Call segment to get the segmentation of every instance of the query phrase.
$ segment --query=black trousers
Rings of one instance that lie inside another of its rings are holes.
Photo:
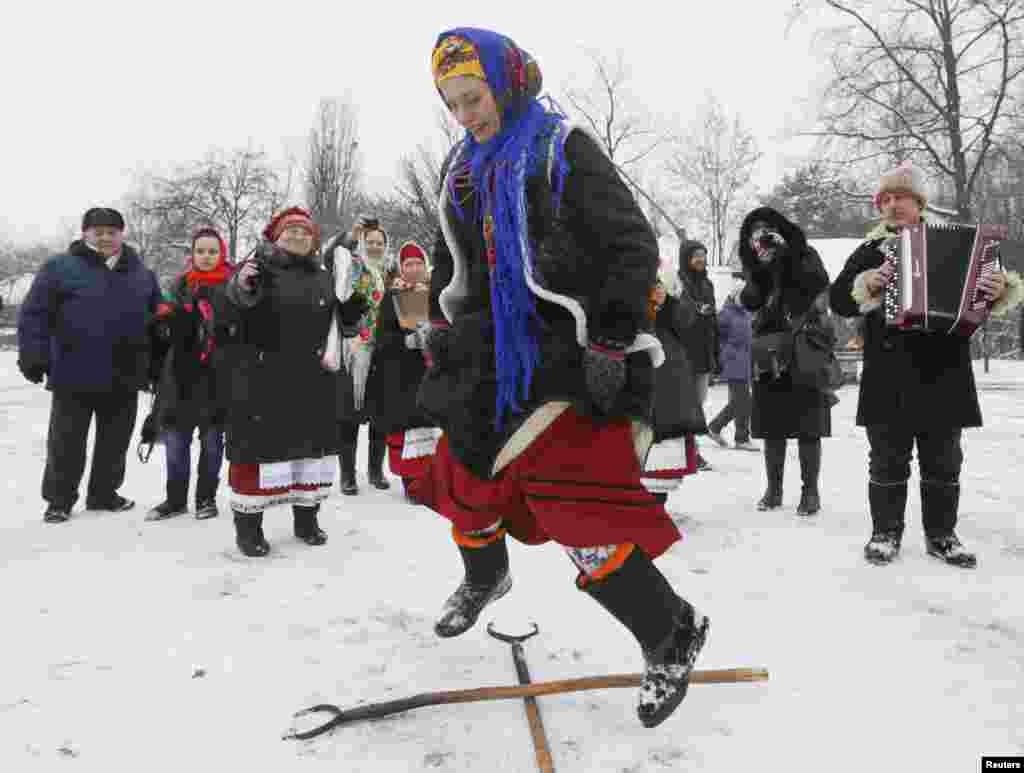
[[[133,391],[108,394],[53,392],[47,443],[47,458],[42,485],[42,496],[48,503],[70,509],[78,499],[78,488],[84,473],[86,458],[86,447],[90,423],[95,415],[96,429],[90,476],[87,488],[87,502],[105,503],[110,501],[124,481],[126,468],[126,457],[137,417],[138,393]]]
[[[378,430],[374,424],[369,423],[369,432],[368,468],[372,471],[380,469],[386,448],[386,435]],[[353,422],[342,421],[338,423],[339,439],[343,455],[346,448],[350,449],[353,459],[353,466],[358,443],[358,437],[360,425]]]
[[[735,421],[734,441],[741,444],[750,440],[750,423],[752,400],[749,382],[728,382],[728,402],[708,426],[711,431],[720,434],[726,425],[731,421]]]
[[[958,484],[962,465],[961,429],[951,428],[918,432],[891,425],[871,425],[866,428],[870,446],[869,457],[869,470],[870,480],[879,484],[904,483],[910,478],[911,461],[915,444],[917,448],[920,477],[923,483]]]

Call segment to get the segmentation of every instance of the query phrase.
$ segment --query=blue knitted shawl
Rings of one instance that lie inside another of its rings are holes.
[[[449,173],[449,197],[460,220],[470,216],[480,226],[488,214],[493,222],[494,265],[490,278],[491,303],[495,332],[497,389],[495,425],[501,431],[507,410],[520,414],[519,401],[528,399],[533,373],[539,361],[539,321],[534,297],[525,280],[524,269],[531,270],[534,246],[530,238],[527,220],[526,181],[531,172],[553,162],[552,186],[556,211],[567,171],[563,138],[565,116],[549,102],[543,103],[536,97],[540,87],[539,70],[530,56],[509,39],[494,32],[472,28],[454,28],[439,35],[438,42],[453,35],[468,39],[477,49],[488,83],[501,112],[500,132],[482,145],[467,131],[456,154],[460,168],[452,172],[467,172],[475,194],[476,212],[465,213],[455,192],[455,179],[463,174]]]

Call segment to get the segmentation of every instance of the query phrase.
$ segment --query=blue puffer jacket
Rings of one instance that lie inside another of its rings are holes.
[[[28,295],[21,307],[18,322],[19,359],[22,363],[45,366],[48,372],[47,389],[58,391],[100,393],[140,390],[146,387],[151,377],[151,352],[150,323],[162,296],[155,274],[144,266],[136,252],[125,244],[113,270],[109,269],[103,259],[82,241],[75,241],[67,252],[49,258],[36,275]]]
[[[719,329],[721,374],[719,381],[739,383],[749,382],[751,378],[752,316],[747,309],[735,302],[735,298],[731,294],[726,300],[718,315]]]

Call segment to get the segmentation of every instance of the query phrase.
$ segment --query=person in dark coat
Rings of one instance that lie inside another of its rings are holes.
[[[886,240],[897,235],[901,227],[922,222],[927,198],[922,174],[908,162],[882,175],[875,203],[881,213],[881,222],[849,258],[829,291],[832,312],[845,317],[863,316],[863,368],[860,382],[856,424],[865,427],[870,448],[868,498],[872,521],[872,535],[863,552],[867,561],[878,565],[890,563],[899,554],[904,526],[910,464],[915,443],[920,467],[920,496],[927,553],[958,567],[975,568],[977,556],[965,549],[955,533],[960,499],[959,479],[963,458],[961,441],[962,429],[983,425],[970,355],[969,337],[897,330],[887,325],[881,307],[881,292],[892,274],[882,251]],[[978,281],[981,291],[1002,303],[993,313],[1004,313],[1009,305],[1006,274],[999,272]]]
[[[825,293],[830,280],[819,256],[808,244],[801,229],[772,208],[762,207],[752,211],[745,217],[740,229],[739,252],[747,281],[739,298],[747,309],[756,313],[753,322],[754,346],[758,337],[793,330],[794,320],[805,315],[810,325],[820,324],[826,312]],[[831,435],[831,408],[834,396],[830,393],[794,383],[789,373],[783,372],[776,377],[771,372],[754,377],[752,391],[751,435],[763,440],[767,483],[766,491],[757,506],[760,511],[781,508],[787,439],[797,438],[802,482],[802,491],[797,514],[812,515],[820,510],[819,478],[821,462],[821,439]]]
[[[82,238],[72,243],[67,252],[49,258],[36,275],[18,317],[18,365],[25,378],[37,384],[47,379],[47,389],[53,392],[42,495],[48,505],[43,518],[48,523],[68,521],[84,471],[89,425],[95,415],[96,431],[86,502],[88,510],[126,511],[135,503],[116,492],[124,482],[127,452],[136,421],[139,390],[148,389],[153,380],[154,344],[151,324],[162,295],[155,274],[144,266],[137,252],[123,241],[125,222],[120,212],[109,208],[91,208],[82,219]]]
[[[434,630],[441,637],[457,636],[472,628],[484,607],[510,589],[506,534],[530,545],[551,541],[563,545],[577,569],[577,585],[632,631],[646,657],[637,713],[648,728],[666,720],[686,694],[690,671],[707,635],[708,619],[680,597],[653,562],[680,537],[664,507],[643,487],[640,464],[653,435],[650,425],[654,367],[664,359],[658,339],[646,331],[648,296],[655,283],[659,251],[649,223],[596,140],[539,102],[540,72],[536,62],[506,37],[485,30],[461,28],[439,35],[432,57],[433,80],[445,104],[467,133],[445,162],[440,207],[441,224],[431,278],[431,328],[423,331],[430,363],[419,393],[420,405],[444,430],[432,467],[436,511],[449,520],[465,571],[463,581],[445,604]]]
[[[237,545],[245,556],[265,556],[270,550],[262,529],[263,511],[269,506],[292,503],[295,536],[309,545],[323,545],[327,539],[317,520],[320,502],[327,497],[334,478],[334,456],[337,452],[336,407],[338,352],[328,350],[335,313],[340,324],[352,325],[366,309],[366,299],[355,295],[338,307],[330,274],[316,257],[317,229],[307,211],[293,206],[277,214],[263,232],[265,240],[227,283],[226,298],[238,313],[239,321],[233,336],[225,336],[230,346],[223,366],[229,375],[226,447]]]
[[[366,413],[371,426],[386,437],[390,470],[401,477],[406,495],[411,501],[430,506],[433,502],[430,483],[430,465],[441,433],[434,422],[427,417],[417,403],[418,391],[426,370],[426,363],[420,345],[422,339],[416,333],[418,320],[401,314],[399,299],[401,293],[420,293],[420,298],[427,300],[429,295],[429,277],[426,252],[415,242],[409,241],[400,246],[398,253],[398,271],[380,306],[375,331],[373,359],[366,389]]]
[[[325,264],[331,265],[340,298],[348,298],[347,293],[354,293],[367,300],[366,312],[354,327],[346,332],[344,340],[344,368],[338,379],[339,441],[339,462],[342,493],[355,496],[359,491],[356,479],[356,461],[359,427],[368,421],[366,398],[369,375],[372,368],[376,325],[386,286],[388,234],[376,217],[362,215],[348,233],[336,235],[325,247]],[[369,421],[367,459],[367,479],[374,488],[386,490],[391,487],[383,472],[383,461],[386,450],[386,434]]]
[[[170,309],[160,322],[170,346],[157,391],[157,418],[165,451],[167,480],[165,499],[147,514],[147,520],[162,520],[186,513],[190,477],[192,439],[198,430],[200,445],[199,468],[195,496],[195,518],[202,519],[218,516],[216,497],[223,459],[224,407],[223,387],[218,388],[225,376],[216,366],[220,353],[216,346],[215,328],[217,311],[224,313],[224,286],[231,274],[225,243],[216,228],[204,226],[193,234],[188,268],[176,281]]]
[[[727,424],[735,422],[734,448],[756,452],[760,450],[750,440],[750,420],[752,401],[750,384],[751,371],[752,315],[739,301],[739,296],[742,291],[742,272],[733,273],[733,278],[741,282],[727,296],[718,315],[721,371],[719,379],[728,385],[728,402],[708,426],[708,434],[720,447],[727,448],[728,444],[721,434]]]
[[[688,359],[695,375],[696,388],[701,406],[707,401],[711,373],[717,373],[719,353],[717,311],[714,286],[707,274],[707,250],[704,244],[698,241],[691,240],[680,243],[678,273],[682,290],[695,304],[697,315],[696,322],[688,327],[684,343]],[[710,466],[699,452],[697,460],[699,470],[710,470]]]
[[[652,417],[653,443],[645,459],[642,479],[647,489],[664,505],[669,494],[680,486],[683,478],[697,472],[696,434],[708,431],[702,405],[698,396],[696,380],[683,343],[689,328],[697,319],[696,305],[688,295],[681,295],[678,277],[663,276],[659,279],[652,294],[650,312],[654,331],[663,348],[665,360],[655,371],[655,385]]]

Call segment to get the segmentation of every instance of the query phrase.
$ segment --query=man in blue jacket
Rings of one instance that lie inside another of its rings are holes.
[[[156,275],[143,265],[135,250],[123,243],[124,221],[120,213],[111,208],[91,208],[82,219],[82,238],[72,243],[66,252],[49,258],[40,269],[21,308],[18,321],[19,369],[31,383],[41,383],[46,376],[46,388],[53,393],[47,444],[47,459],[41,492],[48,505],[43,519],[51,524],[68,521],[85,468],[87,435],[92,417],[96,417],[95,443],[86,500],[87,510],[125,511],[135,504],[117,493],[125,477],[126,456],[136,421],[138,393],[152,382],[150,323],[161,297]]]

